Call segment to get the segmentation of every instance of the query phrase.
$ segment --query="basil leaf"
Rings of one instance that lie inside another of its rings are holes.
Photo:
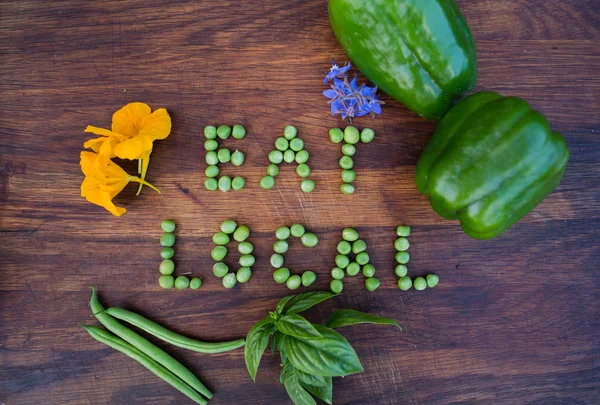
[[[327,385],[320,387],[322,386],[314,386],[306,383],[300,380],[300,384],[312,394],[318,398],[331,405],[332,403],[332,377],[323,377]]]
[[[284,385],[288,394],[288,395],[295,405],[316,405],[316,401],[314,399],[300,384],[294,374],[292,376],[284,380]]]
[[[337,295],[330,292],[310,292],[308,293],[300,294],[295,296],[284,305],[284,313],[289,314],[300,313],[321,302],[336,296]]]
[[[301,383],[305,383],[309,385],[320,387],[326,386],[326,382],[325,377],[309,374],[302,371],[298,369],[293,369],[296,375]]]
[[[245,358],[246,366],[251,377],[255,381],[257,370],[262,356],[268,344],[269,337],[276,329],[272,319],[270,318],[265,318],[254,325],[247,335],[245,349]]]
[[[276,309],[276,313],[280,315],[283,313],[284,307],[287,302],[291,299],[295,297],[293,294],[292,296],[288,296],[281,299],[277,305]]]
[[[319,338],[299,338],[288,335],[284,336],[284,350],[287,357],[294,367],[309,374],[324,376],[344,376],[355,373],[362,372],[363,368],[354,350],[345,338],[334,330],[321,325],[313,325],[323,337]]]
[[[350,309],[345,309],[334,312],[327,321],[326,325],[331,328],[335,328],[359,324],[363,323],[393,325],[398,327],[402,332],[402,329],[396,321],[390,318],[365,313]]]
[[[295,370],[291,364],[290,362],[284,361],[281,372],[280,377],[280,383],[283,383],[282,384],[288,379],[292,377],[295,371]]]
[[[313,337],[321,337],[321,335],[310,322],[303,317],[299,315],[295,314],[285,315],[278,321],[276,325],[279,332],[289,335],[301,338],[306,337],[308,338]]]

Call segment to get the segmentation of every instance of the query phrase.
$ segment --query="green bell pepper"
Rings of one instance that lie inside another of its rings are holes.
[[[426,119],[439,120],[452,106],[455,100],[460,98],[475,86],[477,78],[477,60],[475,46],[468,26],[454,0],[329,0],[329,16],[334,33],[350,58],[364,75],[389,95]]]
[[[419,191],[429,197],[432,207],[438,214],[447,219],[458,219],[467,235],[477,239],[490,239],[499,235],[536,207],[561,182],[569,156],[569,149],[561,135],[552,131],[545,117],[532,109],[525,100],[514,97],[506,97],[490,92],[483,92],[469,96],[452,108],[442,120],[419,160],[416,171],[416,183]]]

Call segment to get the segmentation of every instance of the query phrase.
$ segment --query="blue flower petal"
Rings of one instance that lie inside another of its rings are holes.
[[[338,94],[335,90],[331,89],[327,89],[329,90],[325,90],[322,94],[327,97],[327,98],[332,99],[336,98]]]
[[[375,113],[376,114],[381,114],[382,111],[381,106],[381,105],[377,103],[375,103],[370,106],[371,107],[371,111]]]
[[[377,88],[375,87],[364,86],[364,87],[361,92],[362,95],[366,97],[373,97],[375,93]]]

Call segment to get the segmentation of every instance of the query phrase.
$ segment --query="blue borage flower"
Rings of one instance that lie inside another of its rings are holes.
[[[332,115],[341,114],[343,119],[347,118],[351,121],[355,117],[364,116],[369,114],[373,117],[377,114],[381,114],[381,104],[385,104],[376,97],[377,87],[370,87],[362,84],[358,87],[356,75],[352,81],[348,83],[348,78],[346,73],[351,67],[350,62],[341,69],[333,60],[331,70],[326,74],[324,83],[334,80],[331,89],[325,90],[323,93],[329,100]],[[337,77],[344,78],[341,80]]]

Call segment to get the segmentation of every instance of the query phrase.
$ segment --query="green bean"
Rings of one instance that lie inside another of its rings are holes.
[[[344,269],[349,265],[350,261],[348,257],[344,255],[338,254],[337,256],[336,254],[335,262],[337,267]]]
[[[318,243],[318,237],[313,233],[308,233],[308,232],[303,235],[302,234],[301,240],[302,244],[307,247],[315,247]]]
[[[339,164],[342,169],[348,170],[352,169],[354,164],[352,158],[348,156],[344,156],[339,160]]]
[[[161,236],[160,241],[160,245],[163,247],[171,247],[174,245],[175,241],[175,235],[172,233],[166,232]]]
[[[273,245],[273,249],[275,253],[282,254],[288,251],[289,246],[286,240],[277,240]]]
[[[362,240],[357,240],[353,242],[352,247],[352,251],[355,255],[356,254],[366,251],[367,247],[366,242],[365,242]]]
[[[245,129],[242,125],[237,124],[233,126],[232,135],[234,139],[242,139],[244,138],[246,134],[246,130]]]
[[[244,178],[240,176],[235,176],[232,180],[232,189],[238,191],[244,188],[245,184],[246,183]]]
[[[283,155],[283,160],[287,163],[291,163],[295,161],[295,152],[291,150],[286,150]]]
[[[217,135],[217,131],[216,127],[212,126],[209,125],[204,128],[204,134],[206,139],[211,139],[209,140],[216,139]]]
[[[276,149],[281,151],[284,152],[288,149],[289,145],[289,141],[284,137],[280,137],[276,139],[275,144]]]
[[[270,152],[268,156],[269,161],[274,164],[280,164],[283,160],[283,154],[281,151],[277,150],[274,150]]]
[[[395,255],[395,259],[397,263],[402,264],[406,264],[409,262],[410,258],[410,256],[408,252],[399,252]]]
[[[347,241],[352,242],[356,241],[359,237],[359,235],[357,231],[351,228],[344,228],[342,232],[342,238]]]
[[[282,267],[284,262],[284,259],[282,255],[275,253],[270,258],[270,262],[271,266],[277,269],[278,268]]]
[[[303,225],[299,224],[294,224],[290,227],[291,233],[291,235],[295,237],[300,237],[305,234],[305,229]]]
[[[217,246],[211,251],[211,255],[212,259],[216,261],[220,261],[224,259],[227,254],[227,248],[224,246]]]
[[[329,134],[330,140],[334,143],[341,143],[344,138],[344,134],[342,130],[339,128],[333,128],[329,130]]]
[[[345,255],[348,255],[351,251],[351,246],[349,242],[345,241],[340,241],[337,246],[337,249],[338,253]]]
[[[290,276],[290,272],[288,268],[281,267],[273,273],[273,277],[276,282],[280,284],[284,283],[288,280]]]
[[[360,139],[360,135],[358,129],[353,126],[349,126],[345,128],[344,133],[344,141],[349,144],[354,144],[358,143]]]
[[[251,278],[252,274],[251,268],[247,267],[242,267],[237,271],[236,276],[236,278],[239,283],[243,283],[247,282]]]
[[[179,275],[175,280],[175,288],[179,290],[183,290],[187,288],[188,288],[190,281],[188,277],[184,275]]]
[[[409,290],[412,286],[412,281],[409,276],[404,276],[398,280],[398,286],[400,290],[405,291]]]
[[[165,289],[172,289],[174,286],[174,277],[170,275],[162,275],[159,279],[159,286]]]
[[[254,249],[252,244],[251,243],[247,241],[242,241],[244,242],[240,242],[238,246],[238,251],[243,255],[251,254],[252,253]]]
[[[304,178],[308,177],[310,174],[310,170],[309,166],[303,163],[304,164],[299,164],[296,169],[297,174],[301,177]]]
[[[237,223],[235,221],[231,220],[226,220],[224,221],[223,221],[220,227],[221,231],[225,234],[231,234],[235,231],[237,227]]]
[[[339,280],[343,279],[345,275],[344,270],[338,267],[334,267],[331,272],[332,278],[335,279]]]
[[[295,158],[296,163],[300,164],[305,163],[309,160],[309,153],[305,150],[301,150],[296,153]]]
[[[427,288],[427,284],[426,280],[422,277],[418,277],[414,280],[413,284],[414,288],[419,291],[425,290]]]
[[[302,274],[301,278],[302,286],[307,287],[313,284],[316,280],[316,275],[314,272],[310,271],[306,271]]]
[[[244,163],[245,157],[242,151],[237,150],[231,154],[230,159],[231,163],[235,166],[240,166]]]
[[[250,231],[248,227],[246,226],[239,226],[236,230],[233,235],[233,239],[238,242],[242,242],[246,240],[249,236],[250,235]]]
[[[369,143],[373,141],[374,139],[375,134],[373,130],[369,128],[364,128],[361,132],[360,136],[360,140],[364,143]]]
[[[227,139],[230,135],[232,130],[230,129],[232,128],[226,125],[222,125],[217,128],[217,136],[222,139]]]
[[[218,158],[220,163],[227,163],[231,161],[231,154],[230,150],[226,148],[223,148],[218,150],[217,155]]]
[[[213,151],[208,151],[205,158],[208,165],[217,165],[219,162],[217,153]]]
[[[398,264],[395,268],[395,275],[401,278],[407,275],[408,271],[407,266],[406,266],[402,264]]]
[[[409,226],[398,226],[397,229],[397,235],[403,237],[407,237],[411,234],[410,233],[411,230]]]
[[[211,139],[204,141],[204,147],[206,151],[215,151],[218,147],[219,146],[217,141],[215,140],[209,140]]]
[[[396,251],[407,251],[410,246],[409,240],[404,237],[397,238],[394,244]]]
[[[303,192],[308,193],[312,192],[315,188],[315,184],[313,180],[308,179],[304,179],[301,183],[301,185],[300,187]]]
[[[220,278],[225,276],[229,271],[229,269],[228,265],[222,262],[218,262],[213,265],[213,273],[215,276]]]
[[[255,263],[255,258],[253,255],[247,254],[249,255],[242,255],[239,259],[238,263],[243,267],[250,267],[254,265]]]
[[[286,286],[291,290],[295,290],[299,288],[301,284],[301,277],[297,275],[291,275],[286,281]]]
[[[171,259],[174,255],[174,249],[171,247],[163,247],[161,250],[160,254],[161,258],[166,259]]]
[[[304,143],[302,139],[298,138],[295,138],[291,140],[289,146],[292,151],[297,152],[304,149]]]
[[[374,276],[376,272],[376,271],[375,267],[371,264],[365,264],[362,269],[363,275],[368,278],[370,278]]]
[[[224,191],[222,192],[227,192],[231,190],[231,178],[228,176],[222,176],[218,181],[218,186],[219,190]]]
[[[365,265],[365,264],[369,263],[370,258],[368,254],[368,253],[363,251],[363,252],[358,253],[355,258],[356,262],[361,265]]]
[[[202,284],[202,280],[199,278],[195,277],[190,280],[190,289],[195,290],[200,288]]]
[[[288,140],[290,140],[296,137],[297,133],[297,129],[293,126],[289,125],[284,130],[284,137]]]
[[[237,283],[236,273],[228,273],[223,277],[222,282],[222,283],[224,287],[229,289],[234,288]]]
[[[214,178],[207,178],[204,184],[206,189],[210,191],[216,191],[218,188],[218,183],[216,179]]]
[[[376,290],[380,285],[380,281],[376,278],[372,277],[365,280],[365,285],[367,289],[367,290],[371,291],[371,292]]]
[[[165,220],[161,221],[161,229],[165,232],[169,232],[171,233],[175,231],[176,227],[175,222],[171,220]]]
[[[170,275],[174,272],[175,268],[174,262],[169,259],[167,259],[162,261],[159,267],[159,272],[164,275]]]
[[[346,270],[346,273],[350,276],[355,276],[359,273],[361,269],[360,265],[356,262],[352,262],[350,263],[349,263],[345,270]]]
[[[226,245],[230,242],[230,238],[226,233],[222,232],[218,232],[213,236],[212,241],[217,245]]]
[[[356,177],[356,172],[353,170],[343,170],[341,175],[343,183],[351,183],[355,181]]]
[[[209,166],[205,169],[205,175],[210,178],[217,177],[219,173],[219,169],[217,166],[213,165]]]
[[[344,144],[341,149],[344,156],[354,156],[356,152],[356,148],[354,145],[350,144]]]
[[[124,340],[105,330],[99,327],[93,326],[82,326],[94,339],[118,351],[135,360],[155,375],[172,386],[179,391],[198,404],[207,405],[207,400],[203,397],[189,385],[184,381],[152,358]]]
[[[271,189],[274,187],[275,183],[275,181],[273,177],[268,175],[266,176],[265,176],[260,180],[260,184],[263,189]]]
[[[426,277],[427,286],[430,288],[433,288],[438,285],[439,281],[439,277],[435,274],[428,274]]]
[[[290,229],[286,226],[282,226],[282,227],[277,228],[275,234],[277,239],[281,240],[285,240],[289,238],[291,234],[291,233]]]
[[[279,173],[279,169],[277,165],[272,163],[267,167],[267,174],[272,177],[274,177],[278,175]]]
[[[343,290],[343,282],[340,280],[335,280],[335,279],[331,281],[330,285],[330,289],[333,293],[338,294],[342,292]]]
[[[340,187],[341,192],[344,194],[349,195],[354,193],[355,191],[355,189],[353,185],[351,184],[343,183]]]
[[[94,289],[92,287],[92,296],[90,300],[90,305],[92,312],[100,323],[101,323],[109,330],[127,342],[131,344],[154,360],[161,364],[180,378],[192,387],[208,398],[212,398],[211,392],[187,369],[176,360],[161,349],[144,338],[121,324],[104,311],[104,307],[99,302]]]

